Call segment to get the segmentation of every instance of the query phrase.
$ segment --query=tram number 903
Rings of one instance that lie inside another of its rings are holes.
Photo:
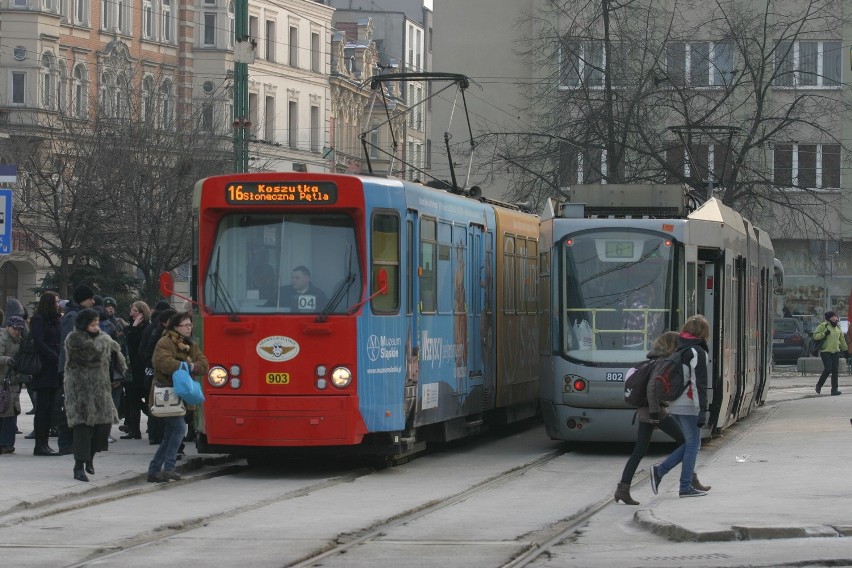
[[[289,373],[266,373],[266,383],[272,385],[286,385],[290,383],[290,377]]]
[[[607,372],[606,377],[606,381],[611,382],[621,382],[625,381],[623,372]]]

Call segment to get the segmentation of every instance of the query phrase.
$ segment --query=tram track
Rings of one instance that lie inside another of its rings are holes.
[[[489,490],[517,479],[529,472],[564,455],[568,451],[563,448],[531,462],[504,472],[482,481],[467,489],[440,500],[428,503],[413,510],[404,512],[388,520],[372,526],[343,543],[293,563],[286,564],[284,568],[310,568],[325,559],[346,553],[351,549],[381,536],[390,529],[401,526],[423,517],[448,508]]]

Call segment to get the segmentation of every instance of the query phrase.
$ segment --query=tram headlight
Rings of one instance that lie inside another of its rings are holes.
[[[332,385],[338,388],[344,388],[350,384],[352,379],[351,371],[345,367],[336,367],[331,374],[331,381]]]
[[[221,388],[227,383],[228,379],[228,374],[225,368],[220,366],[213,366],[208,372],[208,382],[213,386],[217,388]]]

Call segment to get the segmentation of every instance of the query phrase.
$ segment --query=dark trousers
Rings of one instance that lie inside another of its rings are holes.
[[[85,462],[92,461],[94,454],[99,451],[103,451],[108,448],[108,439],[111,428],[111,424],[97,424],[94,426],[90,426],[83,424],[78,424],[73,427],[73,449],[75,462]]]
[[[146,406],[143,400],[145,393],[144,389],[131,384],[125,386],[125,422],[128,434],[141,434],[140,426],[141,414],[145,412]]]
[[[831,353],[822,351],[821,354],[824,369],[817,383],[817,387],[821,388],[830,374],[831,376],[831,392],[838,392],[838,383],[840,352]]]
[[[646,455],[654,429],[654,425],[647,423],[639,422],[637,438],[633,451],[624,468],[621,480],[622,483],[631,484],[633,477],[638,466],[642,459]],[[657,425],[660,429],[674,439],[678,446],[682,445],[685,440],[684,436],[676,420],[669,415]]]
[[[35,389],[36,399],[34,421],[35,446],[46,445],[48,441],[50,429],[53,423],[53,417],[57,407],[61,402],[59,398],[60,389],[56,387],[49,387]]]

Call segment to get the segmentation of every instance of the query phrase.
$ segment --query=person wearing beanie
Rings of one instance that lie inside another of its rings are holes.
[[[67,358],[64,375],[65,395],[65,407],[68,426],[73,432],[73,451],[74,457],[73,478],[82,481],[90,481],[86,474],[94,475],[95,471],[93,461],[95,453],[108,450],[108,438],[113,423],[118,423],[118,417],[112,398],[110,364],[114,357],[118,368],[122,373],[126,371],[127,364],[117,342],[101,331],[99,325],[99,313],[87,308],[79,311],[74,320],[74,330],[68,336],[65,343]]]
[[[9,298],[7,302],[3,320],[3,326],[6,327],[10,318],[14,316],[24,317],[25,310],[20,301],[16,298]]]
[[[834,396],[842,394],[839,388],[838,380],[839,370],[839,362],[841,354],[845,354],[848,350],[846,339],[839,325],[839,319],[835,311],[826,311],[825,318],[814,331],[812,336],[814,340],[820,343],[820,355],[824,368],[815,386],[815,391],[820,395],[821,389],[829,375],[831,375],[831,395]]]
[[[84,284],[80,284],[74,288],[72,295],[74,303],[87,307],[91,307],[94,303],[94,293],[90,287]],[[91,300],[91,303],[86,304],[87,300]]]
[[[0,333],[0,376],[9,377],[11,383],[9,387],[11,398],[10,403],[5,410],[0,411],[0,456],[14,453],[17,428],[17,416],[21,411],[20,399],[21,377],[14,371],[14,359],[18,352],[25,327],[24,319],[18,315],[12,315],[8,320]],[[11,371],[11,375],[6,374]]]

